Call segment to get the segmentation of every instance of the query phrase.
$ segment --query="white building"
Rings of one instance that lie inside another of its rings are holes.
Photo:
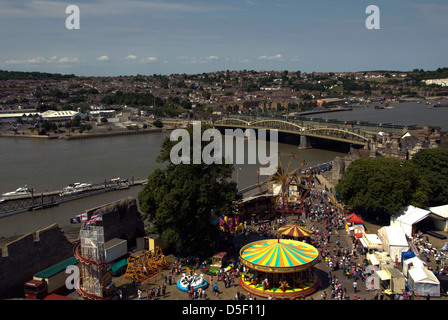
[[[40,113],[33,111],[34,112],[30,112],[26,111],[28,112],[16,112],[0,113],[0,122],[5,123],[13,123],[17,122],[18,117],[19,118],[24,122],[26,122],[37,121],[41,119],[40,114]]]
[[[429,79],[427,80],[423,80],[423,82],[424,82],[428,85],[434,84],[442,86],[448,86],[448,79]]]
[[[66,121],[73,120],[77,115],[81,116],[82,119],[86,116],[79,111],[81,110],[75,111],[70,110],[62,111],[48,110],[40,114],[42,119],[42,120],[51,122],[60,121]]]

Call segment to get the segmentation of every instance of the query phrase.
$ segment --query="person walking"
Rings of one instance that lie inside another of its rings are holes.
[[[216,282],[213,288],[214,293],[218,299],[219,295],[218,285]]]
[[[358,292],[357,291],[357,283],[356,279],[353,283],[354,293]]]

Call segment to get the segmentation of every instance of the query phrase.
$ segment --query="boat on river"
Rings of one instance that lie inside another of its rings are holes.
[[[81,183],[77,182],[79,183],[74,183],[67,185],[69,186],[64,187],[62,191],[59,195],[61,196],[73,194],[82,192],[88,190],[93,185],[89,183]]]
[[[26,186],[25,187],[21,187],[13,191],[5,193],[2,194],[3,200],[4,200],[17,197],[31,197],[32,195],[31,189]]]

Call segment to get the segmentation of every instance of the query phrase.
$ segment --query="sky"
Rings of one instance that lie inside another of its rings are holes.
[[[12,71],[36,71],[89,76],[103,76],[169,74],[193,74],[225,70],[266,70],[315,72],[339,72],[385,70],[408,71],[415,69],[433,70],[448,66],[448,1],[444,0],[253,0],[74,0],[70,2],[55,0],[0,0],[0,69]],[[366,12],[368,5],[377,5],[379,29],[368,29],[365,21],[372,17],[373,11]],[[67,29],[66,20],[73,23],[73,11],[65,11],[70,4],[79,8],[79,29]]]

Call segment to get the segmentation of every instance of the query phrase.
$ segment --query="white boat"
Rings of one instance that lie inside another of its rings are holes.
[[[72,194],[79,193],[88,189],[92,186],[91,185],[90,183],[81,183],[77,182],[79,183],[75,183],[68,185],[69,186],[63,188],[62,193],[58,194],[61,196]]]
[[[89,183],[82,183],[78,182],[76,183],[71,184],[66,188],[72,187],[70,188],[79,189],[85,189],[91,187],[91,184]]]
[[[4,193],[3,192],[2,197],[8,198],[9,197],[26,196],[30,196],[32,195],[31,191],[28,187],[24,186],[26,187],[21,187],[15,190],[15,191]]]

